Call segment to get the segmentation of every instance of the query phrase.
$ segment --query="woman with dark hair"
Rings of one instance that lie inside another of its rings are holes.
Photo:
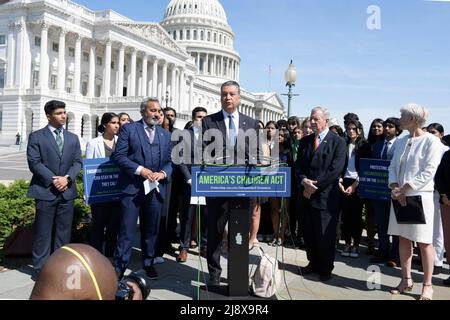
[[[369,132],[367,141],[364,146],[361,147],[360,154],[359,158],[371,158],[374,151],[374,145],[378,142],[384,140],[384,129],[383,125],[384,121],[379,118],[377,118],[372,121]],[[373,204],[372,200],[368,199],[363,199],[363,203],[365,208],[366,218],[365,216],[366,226],[368,247],[366,253],[368,255],[374,255],[375,253],[374,239],[375,235],[375,217],[373,209]]]
[[[283,202],[281,198],[269,198],[271,210],[271,214],[272,224],[274,232],[274,241],[269,245],[276,246],[280,246],[283,244],[286,230],[286,228],[289,224],[289,199],[285,198]],[[292,167],[291,146],[291,141],[289,132],[287,129],[279,130],[278,140],[279,146],[279,158],[280,166],[285,166]],[[282,213],[280,214],[280,208]]]
[[[359,152],[361,147],[366,143],[364,136],[364,132],[362,124],[357,120],[349,120],[346,127],[348,152],[347,159],[347,166],[344,175],[339,181],[339,186],[342,196],[342,231],[345,242],[345,247],[341,254],[344,257],[350,257],[355,258],[359,257],[359,246],[361,239],[363,227],[362,213],[363,203],[357,194],[357,190],[359,183],[359,177],[358,173],[360,156]]]
[[[123,112],[118,115],[119,119],[119,123],[120,127],[128,123],[133,123],[133,121],[129,115],[128,113]]]
[[[112,258],[115,250],[120,223],[120,204],[113,202],[107,202],[109,203],[91,204],[92,219],[92,223],[90,244],[100,252],[104,254],[107,258]],[[119,127],[119,116],[113,112],[103,114],[98,130],[102,135],[89,141],[86,148],[86,159],[107,158],[111,156],[115,149]],[[103,244],[105,238],[105,248],[103,251]]]

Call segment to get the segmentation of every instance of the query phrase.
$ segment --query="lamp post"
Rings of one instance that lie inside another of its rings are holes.
[[[288,97],[288,119],[291,115],[291,103],[292,97],[300,95],[292,93],[292,87],[294,87],[297,79],[297,72],[294,65],[292,59],[288,68],[285,73],[285,77],[286,85],[289,89],[287,94],[281,94]]]

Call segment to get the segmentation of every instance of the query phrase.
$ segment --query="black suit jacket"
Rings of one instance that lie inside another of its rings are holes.
[[[300,192],[303,193],[304,188],[301,184],[305,178],[319,182],[315,185],[319,188],[312,196],[310,200],[308,200],[302,196],[301,201],[310,201],[311,206],[317,209],[325,210],[338,205],[338,198],[339,190],[338,183],[340,174],[342,173],[345,165],[347,148],[344,139],[329,131],[319,146],[316,152],[314,152],[314,144],[315,134],[303,138],[300,142],[296,165]]]
[[[204,159],[206,163],[228,163],[244,165],[247,164],[257,164],[261,158],[259,144],[259,127],[257,121],[239,112],[239,131],[236,145],[234,149],[230,148],[228,139],[224,116],[222,110],[217,113],[204,118],[202,123],[203,141],[203,147],[207,148],[205,153],[210,154],[210,157]],[[245,135],[254,135],[255,135],[257,141],[252,141],[245,137]],[[208,147],[213,147],[213,145],[217,145],[216,152],[209,152]],[[207,135],[207,130],[214,135],[211,138]],[[233,162],[229,157],[233,155],[234,150],[234,157]],[[216,138],[222,138],[215,144]],[[219,132],[222,136],[216,136]]]
[[[180,155],[182,159],[182,161],[179,166],[179,169],[183,178],[184,182],[189,181],[192,177],[191,172],[192,174],[192,166],[197,165],[201,165],[202,161],[202,143],[199,136],[199,141],[195,141],[195,134],[193,128],[189,128],[191,129],[184,130],[183,139],[182,143],[184,143],[183,152],[187,152],[190,151],[190,154],[185,156],[184,154]]]
[[[71,200],[77,198],[76,179],[81,169],[82,160],[79,140],[76,135],[66,130],[63,131],[64,142],[62,156],[59,154],[59,150],[54,137],[47,126],[30,134],[27,149],[27,159],[30,170],[33,174],[27,196],[39,200],[50,201],[55,199],[61,193],[53,186],[53,177],[69,175],[72,180],[67,190],[62,193],[64,200]]]

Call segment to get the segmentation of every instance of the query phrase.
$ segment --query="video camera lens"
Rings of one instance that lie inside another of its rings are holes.
[[[118,285],[118,289],[116,293],[116,300],[132,300],[134,293],[132,289],[127,284],[127,282],[132,282],[136,284],[139,288],[142,294],[143,300],[146,300],[149,295],[151,290],[150,285],[150,281],[144,276],[140,275],[137,273],[132,273],[120,280]]]

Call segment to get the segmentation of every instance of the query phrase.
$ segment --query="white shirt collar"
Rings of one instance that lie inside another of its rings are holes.
[[[232,115],[234,119],[238,119],[239,115],[239,113],[237,109],[236,111],[231,114]],[[224,116],[224,119],[228,119],[228,117],[230,114],[226,112],[226,111],[222,109],[222,112]]]
[[[329,131],[329,128],[326,128],[324,131],[319,134],[320,143],[321,142],[322,142],[324,138],[325,138]]]
[[[48,127],[52,134],[56,134],[53,132],[58,128],[51,126],[53,125],[48,124]],[[62,125],[61,129],[61,133],[63,133],[64,129]]]

